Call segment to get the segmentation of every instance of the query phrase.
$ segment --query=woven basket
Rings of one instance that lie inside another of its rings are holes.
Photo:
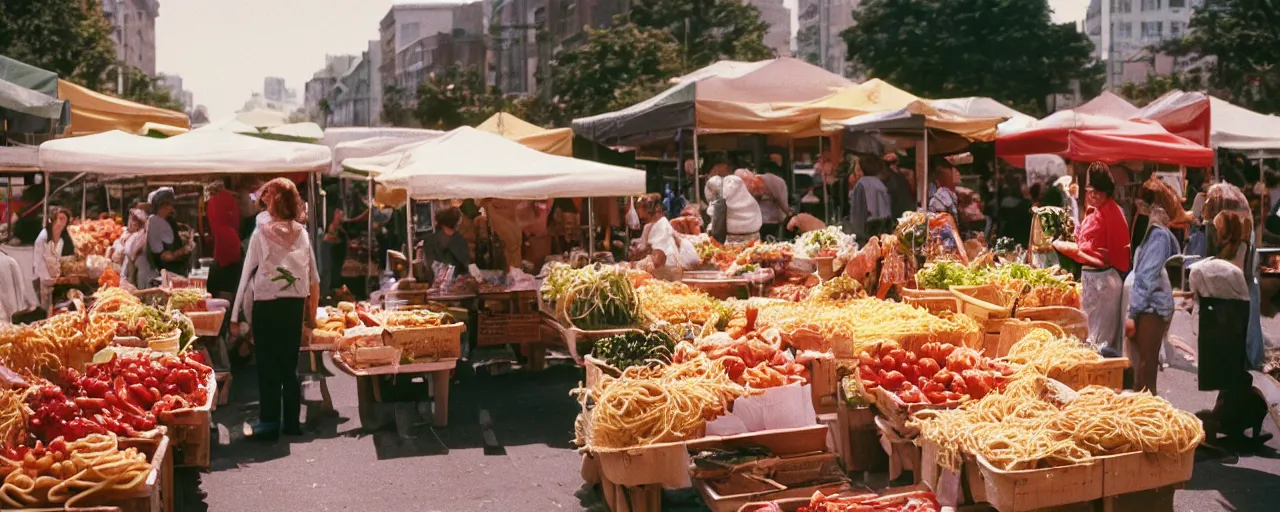
[[[169,335],[146,340],[147,347],[154,351],[160,352],[179,353],[180,347],[181,330],[175,330]]]
[[[448,325],[414,328],[387,328],[383,333],[385,346],[400,348],[404,354],[413,357],[415,363],[437,361],[447,359],[458,359],[461,355],[461,335],[466,329],[466,325],[460,322]]]
[[[997,287],[993,285],[984,285],[980,286],[951,286],[950,291],[958,301],[962,312],[971,318],[980,322],[991,319],[1004,318],[1009,318],[1012,312],[1011,307],[1004,305],[1004,298]]]
[[[226,310],[216,310],[214,311],[202,311],[185,313],[186,316],[191,319],[197,336],[218,336],[221,332],[224,319],[226,314]]]

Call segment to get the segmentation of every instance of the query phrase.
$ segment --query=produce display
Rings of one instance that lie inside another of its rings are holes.
[[[180,332],[179,340],[181,346],[185,346],[194,336],[194,327],[190,319],[177,310],[168,309],[138,304],[127,304],[121,306],[113,312],[106,315],[116,320],[116,336],[121,337],[133,337],[145,340],[151,340],[169,337],[176,331]]]
[[[919,491],[883,496],[873,493],[868,493],[847,495],[835,494],[828,496],[818,491],[811,499],[809,505],[801,507],[796,512],[938,512],[941,508],[933,492]],[[768,509],[758,509],[752,512],[772,512]]]
[[[1045,375],[1051,375],[1054,370],[1070,370],[1081,363],[1097,362],[1103,359],[1096,350],[1073,338],[1059,337],[1044,329],[1033,329],[1011,347],[1005,359]]]
[[[180,288],[171,290],[170,295],[169,308],[185,312],[202,311],[207,311],[207,300],[209,295],[205,290],[197,288]]]
[[[965,316],[947,313],[932,314],[926,310],[912,305],[869,298],[840,303],[820,302],[790,303],[773,303],[760,306],[759,324],[764,328],[773,327],[780,331],[786,344],[800,350],[830,351],[836,345],[844,346],[850,355],[859,353],[871,344],[888,339],[923,338],[927,341],[947,342],[957,345],[980,342],[981,327],[973,320]],[[744,320],[736,319],[729,326],[745,324]]]
[[[46,444],[37,442],[34,446],[6,446],[0,456],[0,474],[6,475],[0,488],[0,502],[5,508],[24,509],[53,505],[70,508],[92,503],[100,497],[143,489],[151,472],[151,466],[146,455],[134,448],[120,449],[117,436],[110,434],[93,434],[74,441],[58,439]]]
[[[844,276],[838,276],[814,287],[807,300],[818,302],[843,302],[865,298],[866,294],[862,285],[854,279]]]
[[[358,327],[379,325],[379,323],[368,310],[352,302],[340,302],[337,307],[324,307],[322,318],[318,319],[317,331],[341,336],[347,329]]]
[[[729,321],[734,312],[722,302],[705,293],[694,289],[684,283],[647,279],[635,289],[644,317],[655,322],[665,322],[676,325],[691,324],[701,326],[713,321],[721,328]]]
[[[731,380],[750,389],[763,389],[788,385],[794,383],[804,384],[808,382],[808,372],[804,365],[798,364],[790,354],[782,349],[781,336],[775,331],[757,331],[755,325],[758,309],[748,308],[746,312],[746,325],[740,329],[712,334],[693,343],[683,342],[675,348],[674,362],[684,362],[704,356],[722,365]]]
[[[614,368],[624,369],[636,366],[656,366],[670,363],[675,346],[674,340],[666,334],[658,331],[645,332],[630,332],[603,339],[596,341],[592,351],[592,356],[603,361]]]
[[[954,219],[947,213],[926,213],[909,211],[902,214],[894,233],[905,252],[926,257],[930,260],[952,259],[967,264],[967,257],[963,247],[963,242],[956,227]]]
[[[941,261],[928,264],[916,274],[916,284],[924,289],[947,289],[953,286],[976,286],[994,283],[1012,297],[1020,297],[1019,307],[1065,306],[1078,308],[1080,304],[1080,285],[1072,280],[1070,275],[1062,273],[1057,269],[1036,269],[1026,264],[1016,263],[998,265],[968,266],[952,262]]]
[[[726,269],[734,263],[737,259],[739,254],[748,247],[742,244],[737,244],[723,245],[709,237],[705,237],[704,239],[696,243],[695,247],[701,260],[704,265],[713,266],[720,269]]]
[[[833,226],[820,230],[811,231],[801,235],[795,243],[800,252],[809,257],[833,257],[841,245],[847,237],[839,226]]]
[[[119,274],[113,266],[108,266],[99,277],[98,284],[100,288],[107,289],[119,287],[121,282],[121,279]]]
[[[612,266],[596,265],[575,269],[563,264],[555,264],[548,271],[540,292],[544,303],[551,307],[556,317],[572,326],[585,330],[603,330],[630,327],[639,324],[641,317],[641,310],[637,293],[627,273]]]
[[[386,312],[380,319],[383,326],[390,328],[414,328],[433,327],[455,323],[451,314],[419,309],[413,310],[401,310]]]
[[[1088,462],[1099,456],[1138,452],[1174,455],[1194,449],[1204,437],[1203,426],[1193,414],[1177,409],[1163,399],[1146,393],[1119,393],[1107,388],[1091,386],[1077,392],[1034,372],[1021,372],[1001,393],[993,393],[952,410],[930,410],[917,413],[912,424],[919,429],[921,437],[939,446],[938,463],[951,470],[959,471],[965,455],[982,457],[995,467],[1007,471],[1055,467]]]
[[[575,390],[584,399],[584,414],[590,414],[590,432],[579,432],[579,438],[592,448],[622,448],[693,439],[703,435],[707,421],[725,414],[734,399],[749,395],[752,391],[731,381],[721,364],[700,355],[683,362],[658,367],[636,366],[628,368],[617,378],[606,376],[591,390]],[[594,408],[586,409],[587,401],[594,401]]]
[[[110,219],[92,220],[71,225],[68,229],[78,256],[85,257],[92,255],[105,256],[108,250],[123,233],[123,226]]]
[[[784,268],[791,262],[794,256],[792,246],[785,243],[767,243],[755,242],[744,249],[737,257],[734,262],[734,266],[739,267],[754,265],[761,268],[771,268],[777,270]]]
[[[103,316],[70,312],[54,316],[35,326],[24,325],[7,326],[0,330],[0,363],[28,377],[35,377],[54,374],[64,368],[83,369],[92,359],[94,354],[110,344],[117,331],[117,324],[113,319]]]
[[[864,389],[882,388],[898,397],[906,404],[925,403],[937,405],[971,399],[981,399],[991,392],[1002,388],[1007,378],[1015,371],[1006,363],[985,358],[976,350],[947,344],[929,343],[922,345],[918,352],[903,350],[896,342],[886,341],[874,351],[865,351],[859,355],[858,374]]]

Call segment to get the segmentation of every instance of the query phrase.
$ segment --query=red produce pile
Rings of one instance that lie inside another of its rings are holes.
[[[904,350],[894,341],[885,341],[874,351],[866,351],[859,356],[858,375],[865,390],[880,387],[895,394],[906,403],[942,404],[968,398],[981,399],[989,392],[1003,388],[1006,379],[1014,370],[1005,362],[985,358],[977,351],[948,344],[928,343],[920,347],[919,353]]]

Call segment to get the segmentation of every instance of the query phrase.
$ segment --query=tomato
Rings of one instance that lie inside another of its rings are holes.
[[[947,344],[940,344],[938,348],[937,357],[934,359],[944,360],[950,356],[957,348],[955,345]]]
[[[884,355],[881,359],[881,363],[882,367],[888,371],[898,370],[898,364],[897,360],[890,355]]]
[[[936,391],[925,391],[924,396],[929,403],[934,404],[941,404],[946,402],[947,398],[944,392]]]
[[[920,389],[909,383],[903,385],[903,388],[898,392],[898,396],[906,403],[922,403],[926,401],[924,394],[920,390]]]
[[[869,366],[864,365],[860,365],[857,370],[859,378],[865,381],[875,381],[877,376],[876,371]]]
[[[920,375],[925,376],[932,377],[938,373],[941,368],[935,359],[925,357],[927,358],[922,358],[918,361],[919,373]]]
[[[886,374],[881,381],[881,385],[886,389],[892,391],[896,391],[904,385],[906,379],[903,374],[895,370],[896,371],[891,371]]]
[[[944,394],[948,402],[953,401],[959,401],[962,397],[961,393],[949,392],[944,393]]]
[[[900,366],[900,371],[905,377],[907,382],[917,382],[919,375],[919,370],[916,365],[903,362]]]
[[[932,392],[945,392],[947,387],[942,384],[935,381],[929,381],[922,387],[923,391],[927,393]]]
[[[889,354],[895,361],[902,362],[906,360],[907,356],[906,357],[907,351],[900,349],[893,349]]]
[[[939,371],[933,376],[933,380],[945,386],[950,385],[953,380],[956,376],[956,373],[944,369]]]
[[[918,355],[914,352],[905,352],[906,362],[914,364],[920,361]]]
[[[949,388],[951,391],[962,395],[969,394],[969,390],[963,378],[957,375],[951,382]]]
[[[865,367],[874,367],[879,365],[879,360],[867,352],[863,352],[859,357],[859,365]]]
[[[882,357],[890,354],[893,350],[897,350],[901,348],[899,344],[895,341],[891,340],[888,340],[881,343],[879,350],[879,355]]]

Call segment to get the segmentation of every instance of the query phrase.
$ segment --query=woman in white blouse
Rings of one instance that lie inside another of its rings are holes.
[[[71,214],[66,208],[56,207],[50,211],[50,216],[46,226],[37,237],[34,244],[36,257],[34,262],[35,274],[41,281],[49,280],[61,276],[61,258],[75,256],[75,247],[68,230]]]

